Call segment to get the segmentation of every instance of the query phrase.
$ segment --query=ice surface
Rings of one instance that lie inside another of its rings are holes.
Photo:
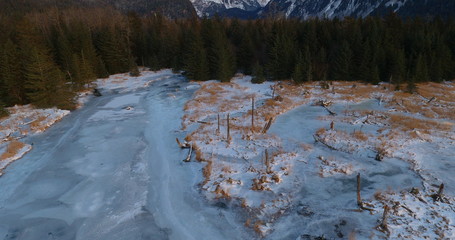
[[[453,176],[455,148],[453,129],[429,132],[414,130],[400,132],[388,142],[393,148],[382,162],[374,160],[376,141],[373,137],[385,126],[384,137],[390,127],[389,114],[399,111],[379,102],[391,102],[392,96],[382,95],[386,90],[376,89],[372,95],[352,94],[352,100],[344,99],[342,91],[350,92],[370,88],[360,85],[355,88],[341,83],[334,83],[337,92],[325,92],[317,86],[294,86],[282,83],[251,84],[250,77],[239,77],[217,89],[217,82],[191,83],[168,70],[157,72],[144,72],[141,77],[135,78],[122,74],[97,81],[103,97],[88,97],[85,105],[42,134],[25,135],[21,140],[33,148],[24,158],[11,164],[0,179],[0,239],[232,239],[260,239],[263,232],[265,239],[309,239],[323,235],[329,239],[346,239],[352,235],[359,239],[387,237],[373,228],[378,225],[384,204],[389,204],[393,211],[390,219],[391,239],[415,233],[415,238],[438,238],[442,228],[446,238],[454,238],[454,211],[452,205],[445,202],[434,202],[429,195],[437,190],[437,183],[445,182],[447,199],[453,200],[455,181]],[[175,138],[183,139],[195,131],[201,132],[193,138],[205,155],[214,158],[212,175],[205,185],[203,173],[206,163],[194,162],[184,163],[187,152],[176,147]],[[249,112],[254,95],[258,114],[257,123],[261,129],[270,111],[277,110],[272,116],[278,116],[267,134],[251,134]],[[230,112],[234,126],[231,144],[224,139],[225,123],[221,124],[221,134],[215,135],[217,113],[224,115]],[[362,176],[361,188],[362,198],[373,210],[359,212],[356,200],[356,173]],[[323,98],[332,101],[331,109],[339,114],[331,117],[323,107],[311,105]],[[215,86],[217,97],[208,94],[193,97],[194,92],[208,86]],[[274,155],[269,174],[263,161],[266,147]],[[314,134],[321,128],[327,129],[320,136],[325,143],[343,151],[333,150],[314,139]],[[252,186],[259,177],[264,177],[264,191],[252,191]],[[278,89],[274,94],[283,94],[284,101],[270,101],[273,86]],[[353,138],[352,134],[360,129],[368,138],[362,142]],[[231,199],[219,198],[217,191],[230,193]],[[427,117],[406,111],[405,113],[423,120]],[[247,222],[252,216],[265,221]],[[411,188],[419,188],[421,193],[409,193]],[[333,130],[328,129],[332,120],[337,120]],[[414,139],[402,134],[414,133]],[[193,106],[184,106],[190,99]],[[450,126],[454,121],[446,119]]]
[[[197,185],[201,180],[199,164],[182,164],[186,153],[175,146],[175,137],[181,137],[185,134],[180,130],[183,105],[191,96],[196,87],[177,75],[165,71],[142,79],[141,84],[124,83],[120,91],[111,91],[109,87],[101,88],[104,96],[90,99],[84,107],[74,112],[43,134],[26,137],[24,141],[33,145],[33,149],[19,161],[10,165],[0,179],[0,239],[192,239],[251,239],[250,233],[246,232],[233,211],[208,204],[200,194]]]

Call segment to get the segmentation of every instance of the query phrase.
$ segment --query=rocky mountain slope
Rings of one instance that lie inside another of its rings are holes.
[[[395,12],[404,17],[411,17],[416,16],[429,17],[440,16],[444,18],[453,16],[455,12],[455,1],[439,0],[191,0],[199,16],[213,16],[217,14],[222,16],[248,18],[269,17],[280,17],[306,19],[314,17],[326,18],[361,17],[381,15],[382,16],[391,12]]]
[[[245,12],[252,16],[254,16],[257,10],[262,8],[266,6],[271,0],[190,0],[194,6],[199,16],[212,16],[216,14],[225,15],[229,12]]]
[[[11,14],[25,12],[34,11],[51,7],[65,8],[72,7],[86,8],[97,7],[112,7],[123,12],[133,11],[142,15],[146,15],[156,13],[160,13],[171,18],[180,18],[191,17],[197,15],[190,0],[57,0],[59,1],[51,0],[0,0],[0,12],[3,14]]]

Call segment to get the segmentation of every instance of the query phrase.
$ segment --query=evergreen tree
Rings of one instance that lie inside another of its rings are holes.
[[[407,92],[412,94],[416,92],[417,90],[417,86],[416,86],[414,78],[410,78],[408,81],[406,89]]]
[[[269,72],[274,79],[279,80],[290,79],[291,75],[294,70],[296,54],[295,40],[294,40],[292,35],[283,31],[284,32],[276,33],[272,40],[270,48],[268,70]]]
[[[124,72],[128,72],[130,69],[130,58],[128,54],[128,50],[123,38],[122,39],[121,31],[117,29],[115,32],[113,30],[105,29],[101,31],[97,39],[97,46],[99,50],[102,59],[106,66],[106,68],[109,74],[112,74]]]
[[[341,45],[336,51],[333,62],[332,66],[333,78],[335,80],[351,80],[351,73],[350,75],[352,56],[352,52],[349,45],[346,41],[343,41]]]
[[[43,49],[39,49],[35,47],[31,52],[30,60],[26,67],[26,75],[27,82],[25,86],[28,91],[27,95],[30,99],[32,103],[38,107],[48,108],[49,107],[57,107],[65,109],[70,109],[74,108],[73,95],[69,90],[67,84],[65,84],[65,78],[63,73],[56,65],[47,51]]]
[[[80,47],[76,51],[79,56],[82,63],[83,68],[86,68],[85,72],[87,75],[86,79],[91,79],[93,73],[97,77],[104,78],[108,76],[108,73],[105,65],[101,58],[97,52],[92,38],[92,34],[89,28],[81,23],[79,23],[74,27],[77,32],[77,37],[79,40]]]
[[[380,79],[379,70],[378,66],[373,66],[373,69],[372,67],[371,72],[369,80],[372,84],[377,84],[381,81]]]
[[[243,70],[244,74],[251,74],[252,72],[253,63],[255,62],[255,56],[254,51],[255,47],[253,43],[251,35],[248,33],[244,33],[244,37],[243,41],[241,41],[239,49],[237,56],[238,63],[238,67],[242,70]]]
[[[253,67],[253,73],[252,83],[263,83],[265,80],[264,71],[261,65],[257,62],[256,62]]]
[[[427,64],[426,59],[421,53],[416,59],[414,76],[411,78],[413,81],[420,82],[424,82],[429,81],[430,78],[429,77]]]
[[[204,33],[207,45],[208,50],[208,54],[209,66],[212,78],[225,82],[229,81],[234,75],[236,69],[235,62],[235,56],[233,55],[233,51],[222,26],[218,25],[220,24],[219,22],[215,24],[215,23],[207,25]]]
[[[5,107],[5,105],[1,100],[0,102],[0,118],[5,117],[9,115],[9,113]]]
[[[391,58],[392,63],[390,69],[391,74],[390,76],[390,80],[395,83],[400,83],[404,81],[405,79],[406,68],[404,67],[406,66],[405,61],[405,55],[404,50],[394,50],[392,56],[392,60]]]
[[[2,56],[0,56],[0,70],[1,94],[7,105],[22,104],[26,103],[26,99],[24,87],[23,78],[21,70],[22,70],[20,53],[17,45],[12,42],[11,40],[7,40],[4,46],[4,50]]]
[[[185,56],[185,68],[187,76],[191,79],[204,81],[209,79],[209,69],[206,50],[205,50],[202,39],[199,34],[191,33],[190,34],[187,50]]]
[[[303,54],[299,54],[292,77],[292,78],[296,83],[300,83],[313,80],[312,79],[312,64],[311,64],[309,48],[307,45],[304,49],[304,50]]]

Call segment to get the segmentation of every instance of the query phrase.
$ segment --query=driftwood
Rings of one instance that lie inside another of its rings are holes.
[[[189,151],[186,159],[182,161],[186,162],[190,162],[192,153],[192,149],[193,149],[192,145],[190,145]]]
[[[336,147],[331,146],[324,142],[315,134],[314,133],[313,137],[315,140],[315,142],[318,142],[324,145],[330,149],[335,150],[339,150],[335,148]]]
[[[217,114],[217,125],[218,123],[217,130],[217,134],[220,134],[220,116],[221,115]]]
[[[398,99],[394,99],[394,101],[397,105],[401,107],[405,110],[407,111],[407,109],[401,104],[396,100]]]
[[[388,205],[385,205],[382,219],[381,224],[376,228],[380,231],[385,233],[389,236],[390,235],[390,231],[389,231],[387,223],[389,211],[389,209]]]
[[[230,115],[228,112],[227,117],[227,140],[229,144],[230,141]]]
[[[316,103],[315,104],[315,105],[320,106],[324,108],[328,111],[330,115],[335,115],[333,116],[338,115],[327,107],[333,104],[332,103],[331,101],[327,101],[321,100]]]
[[[367,210],[371,212],[375,210],[370,208],[365,207],[363,202],[361,198],[361,192],[360,194],[361,186],[361,182],[360,173],[358,173],[357,176],[357,204],[361,210]]]
[[[178,138],[176,138],[176,142],[177,142],[180,148],[190,148],[190,144],[185,141],[184,143],[181,143]]]
[[[436,100],[436,97],[432,97],[430,100],[429,99],[427,103],[431,103],[432,101]]]
[[[337,115],[336,113],[331,110],[326,106],[322,106],[329,112],[329,114],[334,116]]]
[[[261,132],[263,134],[264,134],[268,131],[271,126],[273,119],[274,118],[270,118],[264,126]]]
[[[197,123],[204,124],[209,124],[209,122],[205,121],[197,121]]]
[[[93,91],[93,95],[97,97],[98,97],[102,96],[101,92],[96,88],[94,88]]]
[[[444,184],[442,183],[439,187],[438,192],[436,194],[432,194],[431,196],[435,202],[438,201],[443,202],[443,196]]]

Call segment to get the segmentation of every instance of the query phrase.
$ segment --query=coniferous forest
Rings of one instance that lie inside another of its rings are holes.
[[[237,72],[254,75],[254,81],[291,79],[297,83],[308,81],[331,80],[360,81],[375,84],[381,81],[387,81],[396,84],[451,80],[455,79],[455,22],[451,20],[441,20],[403,19],[391,14],[383,18],[370,17],[363,19],[348,18],[341,20],[314,19],[305,21],[276,19],[243,20],[214,18],[204,19],[197,18],[173,20],[157,15],[142,17],[134,13],[124,14],[108,8],[76,9],[49,9],[0,17],[0,105],[5,106],[31,103],[39,107],[57,107],[67,109],[74,109],[74,95],[88,83],[98,78],[106,77],[110,74],[126,72],[137,73],[137,66],[145,66],[155,70],[172,67],[175,71],[182,71],[189,79],[200,80],[216,79],[227,82]]]

